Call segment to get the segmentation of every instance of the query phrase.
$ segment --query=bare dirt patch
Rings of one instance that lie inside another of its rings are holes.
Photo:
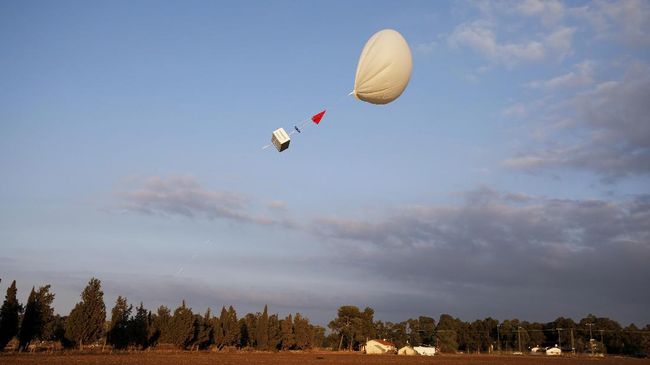
[[[73,352],[69,353],[0,354],[0,365],[31,365],[42,364],[65,365],[85,364],[100,365],[274,365],[384,365],[392,364],[407,365],[468,365],[472,364],[487,365],[549,365],[553,364],[568,365],[619,365],[650,364],[650,359],[639,359],[616,357],[595,358],[583,357],[560,357],[497,355],[444,355],[432,357],[384,355],[365,355],[353,353],[312,352],[302,353],[267,353],[233,352],[228,353],[188,352],[163,353],[155,352],[121,353],[103,354],[99,353],[83,354]]]

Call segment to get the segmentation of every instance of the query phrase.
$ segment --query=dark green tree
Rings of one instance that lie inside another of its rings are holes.
[[[546,340],[546,337],[544,333],[544,325],[540,323],[536,322],[529,323],[524,321],[523,326],[527,331],[528,337],[526,345],[526,351],[534,347],[543,345]],[[556,336],[556,341],[553,342],[553,345],[561,343],[559,342]]]
[[[341,306],[337,312],[337,318],[331,321],[328,325],[331,330],[338,334],[339,338],[339,343],[338,347],[339,351],[346,342],[348,351],[352,351],[355,346],[355,339],[359,338],[359,334],[362,332],[361,328],[364,322],[362,315],[358,307],[349,305],[345,306]]]
[[[365,344],[365,342],[376,337],[374,329],[374,309],[367,307],[365,307],[360,317],[357,321],[358,325],[357,326],[356,340],[361,344]]]
[[[134,346],[140,349],[146,349],[149,345],[149,328],[150,324],[149,313],[144,307],[142,301],[139,307],[136,308],[136,314],[129,319],[128,323],[129,345]]]
[[[19,333],[19,350],[25,350],[33,340],[42,338],[45,330],[53,316],[53,310],[51,306],[55,295],[49,292],[50,285],[40,287],[36,292],[33,287],[29,296]]]
[[[280,326],[280,322],[277,314],[269,315],[269,320],[268,333],[269,339],[268,346],[269,350],[275,351],[279,350],[281,345],[282,337]]]
[[[435,330],[436,326],[434,318],[424,316],[420,316],[418,319],[420,331],[421,344],[428,345],[432,346],[435,345]]]
[[[21,307],[17,299],[17,293],[16,282],[15,279],[7,289],[5,299],[1,308],[0,309],[0,351],[3,350],[11,339],[18,334],[19,326],[19,319]]]
[[[419,346],[422,342],[420,324],[419,320],[415,319],[409,319],[406,321],[407,327],[408,339],[408,343],[412,346]]]
[[[224,349],[225,345],[225,335],[224,324],[221,322],[226,320],[228,316],[227,310],[223,305],[219,316],[215,316],[212,320],[212,325],[214,329],[213,333],[213,337],[214,343],[218,350]]]
[[[208,308],[204,316],[195,315],[194,322],[194,333],[193,344],[197,350],[202,349],[208,348],[212,342],[213,336],[212,316],[210,308]]]
[[[148,310],[147,319],[147,348],[156,346],[158,342],[159,338],[159,333],[155,327],[155,323],[157,319],[157,315]]]
[[[386,322],[386,326],[388,331],[388,337],[382,337],[391,340],[398,348],[407,344],[409,338],[407,328],[407,322],[403,321],[403,322],[396,323]]]
[[[448,314],[442,314],[439,319],[438,324],[436,327],[436,335],[438,342],[439,347],[441,352],[453,353],[457,352],[459,347],[458,336],[457,332],[459,330],[457,322],[453,317]]]
[[[171,322],[172,316],[170,310],[165,306],[160,306],[157,310],[155,317],[153,319],[153,323],[152,325],[153,329],[151,337],[155,340],[156,343],[162,343],[169,344],[173,343],[171,335],[172,334],[171,327]]]
[[[105,304],[103,300],[103,293],[100,280],[92,278],[81,294],[81,302],[77,303],[71,312],[66,323],[66,330],[65,334],[66,338],[77,346],[82,350],[84,344],[96,341],[101,338],[104,330],[104,323],[106,319],[106,311]]]
[[[194,337],[194,315],[191,309],[187,307],[185,302],[183,299],[182,305],[175,310],[170,325],[170,332],[171,342],[178,347],[184,349],[191,345]]]
[[[547,323],[543,328],[544,330],[544,342],[545,346],[551,346],[555,344],[561,345],[562,349],[571,349],[575,350],[584,348],[585,344],[584,340],[580,338],[578,329],[576,323],[570,318],[558,317],[555,321]]]
[[[263,311],[258,320],[256,336],[256,343],[259,350],[265,351],[269,350],[269,324],[268,309],[266,304]]]
[[[382,339],[392,339],[389,326],[387,324],[380,320],[374,322],[374,330],[377,337],[377,338]]]
[[[45,339],[51,341],[60,342],[64,348],[71,348],[75,345],[65,338],[65,325],[67,320],[67,316],[61,316],[57,314],[53,316],[53,317],[44,335]]]
[[[292,316],[290,313],[287,317],[280,322],[281,340],[281,350],[289,350],[295,348],[295,338],[293,328],[293,321]]]
[[[129,323],[133,307],[127,303],[127,299],[124,297],[118,296],[115,305],[112,309],[111,314],[111,319],[107,336],[107,341],[114,349],[124,349],[128,347],[130,338],[129,329]]]
[[[240,340],[240,327],[238,323],[237,314],[235,310],[232,306],[229,306],[228,313],[228,320],[224,327],[225,333],[225,337],[227,346],[235,346],[239,344]]]
[[[628,355],[634,355],[638,354],[642,352],[642,333],[638,327],[633,323],[623,329],[623,354]]]
[[[256,315],[251,313],[247,313],[243,318],[239,320],[240,330],[240,347],[256,347],[256,341],[257,325],[259,313]]]
[[[317,325],[313,325],[312,328],[313,337],[312,346],[313,347],[323,348],[328,347],[328,344],[326,343],[325,328],[321,326]]]
[[[313,333],[311,330],[311,326],[308,319],[303,317],[300,313],[296,313],[294,320],[294,325],[295,345],[297,349],[304,350],[312,347],[312,343]]]

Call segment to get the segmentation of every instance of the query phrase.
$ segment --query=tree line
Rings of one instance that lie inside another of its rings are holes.
[[[623,327],[616,321],[591,314],[577,322],[569,318],[560,317],[549,323],[530,322],[514,319],[501,321],[491,318],[466,322],[444,313],[437,320],[426,315],[400,322],[386,322],[374,319],[374,310],[368,306],[362,310],[355,306],[343,306],[338,309],[336,318],[328,323],[329,335],[324,327],[311,324],[309,319],[298,313],[281,318],[278,314],[269,314],[267,306],[260,312],[246,314],[239,318],[233,306],[223,307],[217,316],[209,308],[204,314],[194,313],[184,300],[174,311],[162,305],[154,311],[146,309],[142,303],[135,307],[120,295],[108,314],[99,280],[93,277],[81,293],[81,299],[67,316],[55,315],[52,306],[54,295],[47,285],[32,289],[25,305],[18,302],[15,280],[8,288],[0,313],[0,351],[15,337],[16,349],[24,352],[35,341],[60,342],[63,347],[82,349],[86,346],[109,346],[114,349],[142,350],[163,345],[189,350],[236,348],[266,351],[303,350],[319,347],[353,351],[359,350],[368,339],[380,338],[392,341],[397,347],[427,345],[448,353],[467,352],[525,351],[536,346],[559,346],[565,351],[582,352],[586,350],[612,354],[633,355],[650,352],[650,324],[640,329],[633,324]]]
[[[197,350],[212,347],[220,350],[226,347],[248,348],[266,351],[291,350],[304,350],[321,346],[325,337],[325,328],[310,323],[309,319],[298,313],[281,318],[276,314],[269,314],[266,305],[261,313],[249,313],[239,319],[234,307],[222,308],[219,315],[213,315],[209,308],[203,315],[194,313],[184,300],[173,312],[163,305],[154,312],[146,309],[142,302],[135,309],[125,297],[119,296],[108,317],[100,281],[93,277],[81,294],[81,299],[67,316],[54,315],[51,304],[55,298],[48,285],[33,290],[24,306],[18,302],[15,280],[9,287],[3,304],[0,310],[0,349],[4,349],[13,338],[17,338],[17,351],[25,351],[33,341],[59,341],[64,347],[82,349],[88,345],[109,345],[114,349],[137,349],[142,350],[162,344],[170,344],[180,349]]]
[[[535,347],[545,347],[560,346],[564,352],[588,352],[627,355],[650,354],[650,323],[641,328],[633,324],[624,327],[614,320],[590,314],[577,322],[570,318],[560,317],[551,322],[544,323],[522,321],[518,319],[510,319],[499,321],[490,317],[472,322],[466,322],[447,314],[442,314],[437,321],[433,317],[422,316],[395,323],[372,319],[375,311],[371,308],[360,309],[354,306],[344,306],[339,308],[337,318],[330,322],[328,326],[337,337],[336,349],[359,350],[368,338],[378,338],[389,339],[399,348],[406,345],[417,346],[435,346],[442,352],[449,353],[466,352],[464,353],[512,352],[517,351],[526,352]]]

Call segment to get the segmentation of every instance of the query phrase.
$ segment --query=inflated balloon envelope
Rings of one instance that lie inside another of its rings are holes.
[[[374,34],[367,42],[361,54],[356,73],[353,95],[360,100],[375,104],[386,104],[392,102],[402,94],[409,82],[412,70],[412,60],[410,48],[400,33],[391,29],[385,29]]]
[[[384,29],[374,34],[366,43],[361,53],[356,71],[354,89],[350,94],[360,100],[374,104],[387,104],[397,99],[405,90],[409,82],[412,71],[412,58],[410,49],[404,37],[398,32],[392,29]],[[272,134],[272,143],[280,153],[289,147],[290,136],[295,132],[287,133],[283,128],[279,128]],[[301,124],[293,127],[300,134],[302,128],[311,122],[318,125],[325,114],[325,110],[309,118]]]

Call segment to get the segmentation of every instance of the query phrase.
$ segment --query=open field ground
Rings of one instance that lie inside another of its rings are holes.
[[[410,365],[432,364],[439,365],[467,365],[471,364],[502,365],[519,364],[526,365],[547,364],[579,365],[650,364],[650,359],[640,359],[613,357],[600,358],[572,357],[521,356],[509,355],[445,355],[432,357],[412,356],[380,355],[369,355],[342,353],[248,353],[243,352],[231,353],[207,353],[203,352],[195,353],[186,352],[180,353],[150,353],[90,354],[71,353],[67,354],[0,354],[0,364],[7,365],[18,364],[22,365],[43,364],[69,365],[80,364],[107,365],[191,365],[264,365],[268,364],[289,365],[383,365],[391,364]]]

